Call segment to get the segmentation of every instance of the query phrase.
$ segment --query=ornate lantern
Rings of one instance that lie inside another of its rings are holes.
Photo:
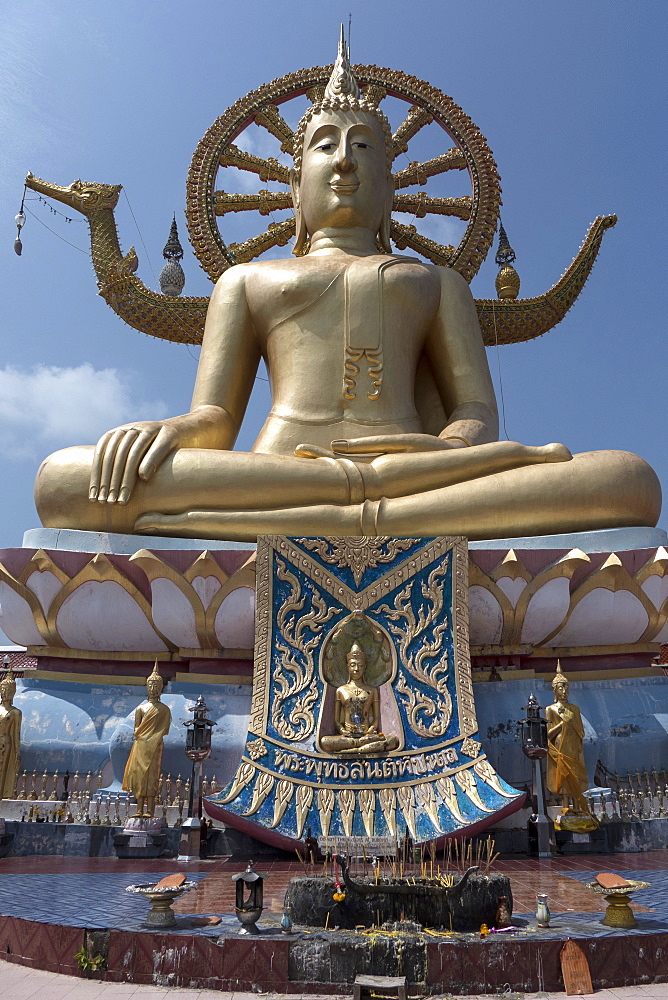
[[[201,763],[211,755],[211,730],[215,723],[207,718],[208,709],[201,694],[197,700],[196,704],[187,710],[193,712],[193,718],[182,724],[187,728],[186,745],[185,754],[194,763]]]
[[[195,705],[187,710],[193,712],[193,718],[182,724],[187,728],[185,754],[192,763],[188,811],[188,818],[182,823],[178,860],[183,861],[198,860],[201,856],[201,797],[202,763],[210,756],[211,750],[212,728],[216,724],[207,717],[208,709],[203,698],[200,694]]]
[[[527,705],[523,707],[528,716],[521,721],[523,752],[530,760],[543,759],[548,753],[547,722],[539,715],[543,707],[538,704],[534,695],[530,694]]]
[[[236,890],[235,911],[238,919],[242,925],[239,934],[255,934],[260,933],[260,929],[256,926],[256,921],[260,918],[263,908],[263,881],[267,876],[254,871],[253,862],[249,861],[247,868],[244,872],[238,873],[231,877],[236,883]]]
[[[551,823],[545,811],[545,796],[541,761],[546,757],[548,750],[547,723],[541,715],[542,706],[538,704],[534,695],[530,694],[527,705],[523,706],[527,716],[521,721],[523,753],[533,762],[533,813],[528,822],[529,842],[530,853],[537,852],[539,857],[551,857]]]

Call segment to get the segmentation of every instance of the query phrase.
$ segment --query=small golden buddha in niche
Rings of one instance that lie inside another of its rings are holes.
[[[367,657],[363,650],[357,643],[353,644],[347,656],[348,682],[336,689],[335,723],[339,736],[321,736],[320,743],[323,750],[335,753],[376,753],[398,749],[399,741],[396,736],[387,737],[379,731],[380,703],[378,688],[365,683],[365,674],[367,663]]]
[[[258,534],[400,536],[459,534],[480,539],[656,524],[660,509],[660,488],[654,472],[640,457],[617,450],[572,454],[562,443],[533,447],[498,439],[497,405],[473,298],[465,279],[456,271],[392,252],[388,234],[395,186],[391,169],[394,152],[390,123],[371,100],[359,92],[344,40],[323,98],[308,109],[296,130],[291,184],[296,220],[295,258],[241,263],[223,272],[211,297],[190,413],[155,421],[135,421],[110,430],[92,447],[68,448],[45,459],[34,489],[37,509],[45,527],[254,541]],[[273,404],[251,452],[233,451],[261,358],[269,370]]]

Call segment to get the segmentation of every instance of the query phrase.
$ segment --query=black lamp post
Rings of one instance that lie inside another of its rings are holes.
[[[187,710],[193,712],[193,718],[182,724],[187,728],[185,753],[192,765],[188,809],[188,818],[182,823],[178,861],[199,860],[201,855],[201,792],[202,764],[211,754],[211,732],[215,723],[207,718],[208,709],[203,698],[200,694],[195,705]]]
[[[539,857],[551,857],[550,836],[550,821],[545,812],[545,797],[541,761],[547,756],[548,750],[547,723],[541,716],[542,707],[537,702],[534,695],[530,694],[527,705],[523,707],[526,712],[526,718],[521,721],[523,753],[533,762],[533,794],[535,811],[529,823],[535,827]]]

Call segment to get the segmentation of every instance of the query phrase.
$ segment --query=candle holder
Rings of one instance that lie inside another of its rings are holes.
[[[257,934],[261,932],[256,923],[263,911],[263,881],[267,876],[254,871],[253,862],[249,861],[246,871],[231,876],[232,880],[236,882],[236,898],[235,913],[242,926],[238,934]]]

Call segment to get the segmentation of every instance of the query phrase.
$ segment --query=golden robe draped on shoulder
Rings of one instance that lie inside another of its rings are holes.
[[[123,790],[130,791],[136,799],[156,796],[161,768],[164,735],[168,732],[171,722],[171,713],[168,707],[159,701],[144,710],[139,724],[135,724],[135,737],[125,770],[122,785]]]
[[[547,784],[550,791],[555,794],[565,794],[571,797],[575,806],[588,809],[582,791],[589,787],[583,751],[584,728],[579,708],[568,702],[560,716],[551,706],[547,711],[548,731],[551,723],[561,721],[562,725],[561,731],[554,741],[548,740]]]

